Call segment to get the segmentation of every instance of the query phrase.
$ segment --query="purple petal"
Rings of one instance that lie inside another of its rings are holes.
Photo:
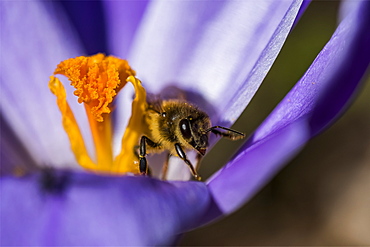
[[[370,58],[369,49],[369,32],[367,32],[369,24],[367,0],[366,2],[357,3],[357,11],[352,13],[337,29],[331,39],[318,56],[302,78],[257,130],[254,135],[254,141],[257,141],[298,119],[306,115],[317,114],[311,118],[312,124],[317,126],[311,126],[312,135],[316,134],[323,127],[331,122],[332,120],[345,105],[360,82],[361,78],[369,65]]]
[[[78,33],[82,43],[85,49],[84,55],[92,55],[100,52],[108,53],[107,43],[106,26],[105,19],[102,2],[98,1],[58,1],[58,4],[62,5],[65,11]]]
[[[333,36],[333,42],[324,48],[328,51],[322,53],[317,60],[324,77],[328,78],[317,102],[310,122],[312,135],[317,134],[333,122],[342,113],[352,99],[361,82],[361,79],[369,67],[370,61],[370,34],[369,30],[370,22],[370,1],[364,1],[353,8],[355,15],[346,19]],[[338,60],[338,65],[331,62]]]
[[[370,25],[370,1],[358,2],[356,10],[343,21],[329,42],[318,56],[304,76],[257,130],[249,141],[242,147],[242,151],[224,168],[211,178],[208,185],[215,202],[213,211],[219,214],[227,214],[238,208],[269,180],[274,173],[281,168],[284,163],[296,154],[308,139],[328,125],[347,104],[369,65],[370,52],[369,54],[370,33],[366,31]],[[213,217],[208,215],[208,219]]]
[[[311,2],[311,0],[303,0],[303,1],[300,8],[298,12],[295,20],[293,26],[295,26],[297,24],[301,17],[304,13],[307,8]]]
[[[234,122],[247,105],[270,68],[287,37],[302,1],[290,1],[181,1],[151,2],[148,6],[134,41],[129,60],[150,93],[159,93],[163,95],[165,86],[175,86],[188,92],[192,101],[208,112],[214,122],[227,126]],[[117,102],[121,109],[117,114],[117,120],[120,124],[116,126],[114,142],[115,150],[119,149],[120,139],[116,137],[122,135],[127,119],[127,100],[132,95],[132,91],[122,92]],[[217,111],[222,113],[222,119],[217,120]],[[168,179],[179,178],[169,176]],[[174,165],[171,161],[170,167]]]
[[[0,65],[1,71],[1,95],[0,100],[2,117],[14,130],[22,143],[26,145],[32,157],[39,165],[72,166],[75,162],[73,155],[70,151],[68,138],[63,129],[61,121],[61,115],[56,104],[56,100],[48,88],[48,81],[58,63],[63,60],[81,54],[82,49],[73,34],[67,20],[57,8],[51,2],[23,1],[1,2],[1,61]],[[84,109],[76,104],[71,107],[83,116]],[[77,119],[82,124],[88,124],[86,119]],[[68,87],[67,90],[71,96],[73,89]],[[76,102],[75,96],[72,100]]]
[[[157,1],[150,4],[136,36],[130,55],[130,61],[150,92],[155,93],[161,92],[165,86],[173,85],[189,92],[196,92],[200,94],[197,98],[203,97],[206,102],[222,113],[223,118],[219,120],[227,125],[235,121],[253,96],[275,59],[296,17],[302,1],[272,1]],[[213,114],[215,119],[217,114]]]
[[[2,245],[28,245],[43,246],[60,245],[69,246],[74,245],[85,246],[89,245],[94,246],[124,246],[129,245],[148,246],[168,245],[173,244],[176,235],[190,228],[205,212],[209,203],[209,196],[205,183],[193,182],[186,182],[168,183],[144,177],[107,177],[88,174],[70,174],[61,172],[56,174],[49,173],[49,177],[38,174],[18,179],[7,177],[1,179],[1,221],[0,230]]]
[[[165,87],[173,85],[188,92],[192,101],[208,112],[215,123],[217,118],[217,111],[224,113],[217,123],[227,126],[234,122],[249,102],[264,78],[281,48],[296,16],[302,1],[218,1],[214,2],[206,1],[172,1],[143,3],[136,9],[131,7],[132,2],[117,2],[107,1],[106,5],[111,14],[108,20],[109,24],[109,33],[112,38],[114,52],[121,56],[126,54],[126,43],[132,43],[131,35],[135,33],[134,46],[130,50],[130,63],[138,73],[138,78],[142,79],[149,93],[163,93]],[[133,93],[131,88],[125,88],[116,101],[120,108],[116,113],[116,121],[114,142],[115,152],[120,149],[121,137],[125,129],[130,111],[129,101]],[[122,13],[123,9],[130,13],[129,16]],[[145,9],[143,20],[139,20]],[[136,35],[136,28],[140,23],[139,27]]]
[[[2,115],[0,115],[0,150],[0,159],[1,163],[0,168],[0,176],[7,174],[13,174],[19,172],[27,172],[37,170],[37,166],[31,155],[29,153],[27,149],[19,140],[13,129],[4,120]]]
[[[278,132],[267,137],[259,142],[257,142],[245,149],[235,158],[229,163],[212,178],[207,183],[214,201],[214,205],[218,210],[213,209],[206,217],[206,221],[214,218],[222,214],[227,214],[237,209],[254,195],[266,182],[266,180],[270,179],[292,156],[298,152],[309,139],[308,127],[306,122],[302,121],[290,125]]]
[[[342,0],[340,6],[338,16],[339,21],[341,21],[350,13],[356,8],[357,8],[358,4],[357,2],[362,0],[355,0],[357,1],[349,0]]]
[[[104,4],[106,16],[106,22],[107,24],[106,29],[108,40],[109,49],[112,54],[126,59],[136,33],[136,31],[141,22],[143,16],[148,5],[150,1],[143,0],[139,1],[132,0],[122,1],[116,1],[104,0]]]

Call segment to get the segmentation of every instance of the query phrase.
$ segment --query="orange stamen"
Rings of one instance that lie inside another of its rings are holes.
[[[135,71],[131,69],[127,62],[127,61],[111,56],[106,57],[102,54],[98,54],[90,57],[85,57],[83,56],[66,60],[60,63],[54,73],[64,75],[71,81],[71,85],[75,87],[76,89],[74,93],[78,98],[78,102],[87,104],[91,109],[91,113],[96,120],[97,121],[102,122],[103,118],[102,114],[111,112],[110,105],[116,95],[119,91],[126,83],[127,77],[135,75]]]
[[[144,112],[146,108],[146,93],[139,80],[134,77],[135,71],[131,69],[127,62],[112,56],[105,56],[101,53],[90,57],[79,57],[66,60],[60,63],[57,67],[54,73],[64,75],[70,80],[71,84],[76,89],[74,93],[78,98],[78,102],[84,104],[90,127],[95,147],[95,162],[90,157],[87,152],[83,138],[74,116],[67,102],[64,87],[57,77],[52,76],[48,86],[57,97],[57,104],[62,114],[63,124],[65,130],[69,137],[72,151],[75,155],[77,162],[83,167],[87,169],[101,172],[118,173],[120,174],[129,172],[134,173],[139,173],[137,156],[134,150],[138,143],[139,138],[145,128],[142,120]],[[122,150],[118,156],[114,158],[112,152],[112,130],[111,121],[112,103],[115,97],[122,87],[126,85],[129,80],[134,86],[136,92],[136,96],[132,104],[132,115],[122,141]]]

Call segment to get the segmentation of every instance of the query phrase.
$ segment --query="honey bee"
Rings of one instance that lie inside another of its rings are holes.
[[[148,132],[141,136],[139,147],[139,168],[141,174],[148,174],[149,169],[146,157],[148,148],[153,152],[162,152],[166,150],[169,152],[169,155],[178,156],[187,164],[193,176],[197,180],[201,180],[201,178],[192,164],[187,157],[185,151],[192,150],[197,150],[197,162],[205,154],[208,146],[208,138],[210,132],[232,140],[238,140],[244,138],[246,134],[224,127],[211,125],[210,117],[196,106],[185,101],[177,100],[158,100],[153,102],[149,102],[147,110],[144,119],[148,127]],[[168,164],[166,163],[164,167],[164,180]]]

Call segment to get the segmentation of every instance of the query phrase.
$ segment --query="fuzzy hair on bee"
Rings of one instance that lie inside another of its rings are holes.
[[[186,155],[186,151],[193,150],[197,150],[197,161],[206,153],[208,145],[209,132],[234,140],[242,139],[246,136],[243,133],[227,128],[219,126],[212,126],[210,118],[207,113],[201,110],[196,106],[184,100],[166,100],[156,99],[148,102],[148,107],[144,119],[148,127],[148,131],[140,138],[139,155],[139,166],[141,174],[148,174],[149,170],[146,158],[147,152],[161,152],[166,151],[171,155],[180,157],[188,166],[195,179],[201,180],[201,178],[192,164],[188,159]],[[168,165],[168,160],[163,169],[163,179],[165,179]]]

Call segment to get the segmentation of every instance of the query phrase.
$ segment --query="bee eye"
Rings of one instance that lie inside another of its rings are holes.
[[[190,139],[191,137],[191,133],[189,121],[186,119],[182,119],[179,124],[180,128],[180,130],[182,134],[185,139]]]

